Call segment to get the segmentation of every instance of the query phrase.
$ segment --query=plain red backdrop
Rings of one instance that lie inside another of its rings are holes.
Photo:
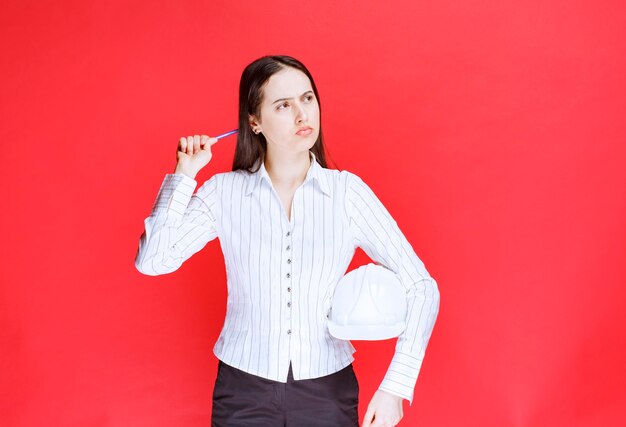
[[[320,90],[323,126],[332,167],[353,171],[369,183],[388,208],[441,289],[441,308],[416,387],[413,407],[404,402],[403,426],[626,426],[625,314],[626,206],[626,8],[621,1],[535,0],[524,2],[458,0],[370,2],[46,1],[3,1],[0,7],[0,76],[2,233],[0,283],[0,426],[208,426],[217,360],[211,351],[224,321],[226,292],[224,260],[216,239],[172,274],[156,277],[142,276],[132,265],[143,226],[164,175],[173,171],[178,137],[203,133],[214,135],[236,127],[238,82],[244,65],[265,54],[289,54],[308,65]],[[355,343],[361,419],[392,358],[395,340]],[[199,183],[231,167],[235,137],[214,145],[214,159],[198,176]],[[349,269],[370,261],[360,250]]]

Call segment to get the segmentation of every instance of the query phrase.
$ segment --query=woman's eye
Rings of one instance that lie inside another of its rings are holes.
[[[284,102],[277,107],[278,110],[289,107],[289,103],[288,102]],[[309,102],[310,102],[314,99],[314,95],[308,95],[304,98]]]

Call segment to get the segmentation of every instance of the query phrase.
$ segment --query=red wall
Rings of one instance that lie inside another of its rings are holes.
[[[244,2],[4,1],[0,5],[1,228],[0,311],[0,426],[208,426],[217,361],[212,351],[225,315],[225,266],[217,239],[172,274],[156,277],[142,276],[133,266],[139,236],[164,175],[174,170],[177,138],[198,133],[218,134],[236,126],[238,78],[246,64],[265,54],[289,54],[302,60],[312,71],[320,92],[326,142],[337,167],[358,173],[378,193],[440,286],[441,309],[418,381],[413,406],[404,405],[403,426],[626,426],[625,312],[626,208],[626,7],[622,1],[533,0],[525,2],[448,0],[377,2]],[[395,340],[357,343],[355,369],[361,385],[361,418],[391,359]],[[199,182],[231,167],[235,137],[215,145],[213,162],[198,175]],[[360,251],[349,269],[369,261]]]

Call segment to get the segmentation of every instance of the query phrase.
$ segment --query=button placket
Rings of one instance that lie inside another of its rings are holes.
[[[287,306],[289,309],[287,313],[288,318],[291,320],[291,309],[292,303],[291,299],[292,291],[292,285],[291,280],[292,276],[291,271],[292,262],[291,251],[291,230],[286,231],[286,245],[285,249],[287,253],[286,256],[286,262],[289,266],[289,270],[285,276],[287,280],[286,288],[288,293],[288,297]],[[291,329],[287,329],[287,335],[291,335]]]

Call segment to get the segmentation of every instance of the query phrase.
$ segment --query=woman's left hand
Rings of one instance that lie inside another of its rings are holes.
[[[363,420],[362,427],[391,427],[397,425],[403,416],[403,398],[382,390],[377,390],[374,394],[369,404]]]

